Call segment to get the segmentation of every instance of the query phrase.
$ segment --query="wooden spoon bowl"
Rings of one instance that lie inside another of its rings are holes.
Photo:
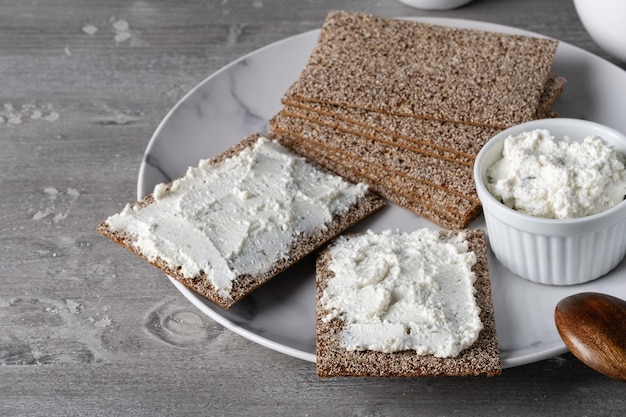
[[[555,321],[558,332],[569,350],[581,361],[595,370],[617,380],[626,381],[626,301],[604,294],[589,292],[585,292],[566,297],[558,303],[555,309]]]

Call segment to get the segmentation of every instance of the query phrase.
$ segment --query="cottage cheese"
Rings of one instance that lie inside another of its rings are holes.
[[[602,212],[622,202],[626,193],[626,176],[624,166],[624,156],[615,150],[604,140],[597,136],[586,137],[582,142],[571,141],[568,137],[556,138],[548,131],[539,129],[508,137],[504,142],[503,158],[487,170],[489,182],[487,186],[490,192],[507,206],[524,213],[539,217],[559,219],[577,218]]]
[[[340,335],[341,344],[348,350],[369,350],[387,352],[413,350],[418,354],[432,354],[438,357],[454,357],[475,342],[483,326],[479,316],[480,310],[475,300],[473,283],[476,279],[471,267],[476,263],[476,255],[468,249],[468,244],[463,234],[448,241],[441,240],[438,232],[424,229],[408,233],[387,231],[377,234],[372,232],[347,238],[340,237],[333,249],[329,268],[335,275],[329,279],[320,301],[330,313],[322,319],[326,322],[338,317],[346,324]]]
[[[255,275],[269,271],[276,261],[286,256],[298,236],[323,230],[335,215],[343,213],[368,191],[365,184],[351,184],[340,177],[320,170],[274,141],[261,137],[255,145],[216,165],[202,160],[197,168],[189,168],[185,176],[173,182],[170,187],[159,183],[152,194],[156,202],[146,206],[128,205],[122,212],[107,219],[110,229],[130,234],[136,239],[134,246],[151,261],[160,258],[171,265],[180,266],[182,275],[192,279],[204,274],[219,293],[228,298],[234,278],[246,274]]]

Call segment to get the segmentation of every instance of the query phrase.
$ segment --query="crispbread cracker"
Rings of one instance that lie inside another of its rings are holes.
[[[447,161],[469,166],[473,166],[475,155],[450,147],[442,146],[440,142],[449,141],[451,146],[454,142],[459,142],[460,148],[462,142],[476,143],[479,141],[469,137],[459,138],[439,133],[435,134],[425,130],[420,138],[409,137],[397,133],[388,125],[387,129],[365,123],[359,120],[346,117],[338,111],[337,113],[312,110],[306,107],[297,106],[287,106],[277,114],[275,118],[280,117],[298,118],[321,125],[333,128],[340,131],[360,136],[368,143],[374,141],[401,149],[407,152],[414,152],[426,156],[438,158]],[[378,112],[378,115],[392,117],[403,117],[401,116],[384,115]],[[427,121],[444,125],[445,122]],[[411,118],[417,126],[417,119]]]
[[[567,81],[563,76],[552,73],[549,78],[545,86],[537,111],[537,119],[557,117],[557,113],[552,110],[553,105],[562,92]]]
[[[359,156],[373,165],[380,165],[386,171],[393,172],[454,192],[478,203],[475,185],[473,178],[472,164],[459,163],[432,155],[423,154],[410,149],[402,148],[382,142],[382,140],[373,140],[368,136],[359,136],[357,132],[310,121],[302,118],[286,116],[280,113],[270,121],[273,130],[283,132],[292,132],[307,139],[335,148],[339,148],[349,154]]]
[[[338,123],[343,122],[387,135],[391,135],[399,144],[404,143],[431,149],[433,153],[439,152],[454,154],[460,160],[473,160],[484,143],[502,129],[439,121],[384,113],[361,109],[320,103],[285,100],[285,111],[298,113],[314,120],[317,114],[317,119],[330,118],[336,119]]]
[[[328,312],[320,301],[328,280],[332,278],[333,274],[328,267],[331,261],[332,251],[332,244],[320,254],[317,260],[316,297],[316,368],[318,377],[351,376],[388,377],[455,376],[486,375],[491,376],[501,375],[501,366],[488,268],[487,249],[484,232],[477,230],[465,230],[470,250],[476,254],[477,262],[473,269],[476,276],[474,286],[476,290],[476,301],[481,310],[480,315],[483,327],[476,342],[457,356],[452,358],[438,358],[431,355],[417,355],[413,350],[394,353],[386,353],[371,351],[349,351],[342,347],[338,337],[344,326],[343,322],[337,317],[325,323],[323,318]],[[441,232],[444,238],[457,232]]]
[[[328,15],[322,28],[319,39],[302,74],[285,95],[288,99],[332,104],[431,119],[503,128],[535,118],[544,89],[549,78],[552,62],[558,42],[550,39],[455,28],[379,17],[366,14],[336,11]]]
[[[406,177],[386,170],[382,166],[336,148],[327,147],[291,132],[281,132],[274,129],[272,136],[288,147],[312,160],[316,161],[331,171],[336,173],[353,182],[364,182],[370,185],[371,190],[392,202],[442,227],[450,229],[458,229],[466,226],[482,212],[480,204],[434,186],[421,183]]]
[[[296,101],[283,98],[284,109],[278,114],[302,118],[310,121],[327,125],[333,125],[338,129],[354,132],[370,139],[384,137],[386,143],[392,142],[402,148],[471,166],[478,152],[486,142],[501,129],[495,128],[440,121],[383,113],[364,109],[312,102]],[[566,80],[562,76],[551,74],[541,99],[537,117],[554,117],[551,106],[562,91]]]
[[[385,206],[384,201],[373,193],[368,192],[344,213],[336,214],[331,222],[315,233],[298,236],[287,254],[279,259],[271,259],[272,267],[268,271],[250,275],[240,275],[234,281],[229,296],[225,296],[216,290],[204,272],[193,278],[186,277],[182,274],[180,265],[170,264],[159,257],[150,260],[135,244],[139,237],[131,232],[123,231],[113,231],[106,221],[100,224],[97,229],[104,236],[116,242],[131,252],[141,257],[184,285],[214,302],[224,308],[228,308],[255,289],[302,258],[315,250],[328,240],[334,237],[350,227],[360,220]],[[237,155],[246,148],[254,145],[258,139],[260,135],[253,135],[246,138],[223,153],[211,159],[208,163],[212,165],[218,164],[230,157]],[[133,205],[137,207],[143,207],[153,204],[159,204],[151,194]],[[318,164],[310,163],[322,169]],[[285,233],[291,233],[288,229]]]
[[[285,106],[281,113],[289,113],[313,121],[333,122],[339,125],[350,125],[361,128],[363,132],[371,137],[375,132],[386,135],[391,135],[394,141],[400,146],[410,147],[419,146],[424,153],[429,153],[444,158],[452,158],[462,163],[472,165],[476,155],[486,142],[502,129],[496,128],[433,120],[385,113],[359,108],[296,100],[283,97],[282,101]],[[542,95],[537,113],[537,118],[547,118],[556,116],[550,108],[561,93],[566,82],[565,78],[551,73]]]
[[[488,139],[498,133],[501,129],[435,120],[380,112],[362,108],[352,107],[294,99],[284,96],[282,102],[287,110],[294,111],[300,109],[311,117],[313,115],[333,117],[350,123],[383,132],[393,134],[414,142],[446,150],[456,151],[461,155],[474,157]],[[543,91],[537,111],[536,118],[548,118],[556,116],[551,107],[562,92],[566,81],[564,77],[551,73]]]

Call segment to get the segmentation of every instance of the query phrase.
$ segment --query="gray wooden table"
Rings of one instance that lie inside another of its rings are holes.
[[[203,315],[175,290],[163,274],[96,234],[97,223],[135,199],[137,175],[142,154],[159,121],[184,94],[207,76],[242,55],[274,41],[319,27],[330,9],[358,10],[386,16],[442,16],[495,22],[552,36],[607,58],[583,30],[571,0],[478,0],[457,10],[442,12],[417,11],[394,0],[170,0],[19,0],[0,0],[0,303],[0,416],[171,416],[184,415],[327,416],[475,415],[512,416],[549,415],[592,416],[625,415],[626,386],[588,369],[570,354],[507,370],[499,378],[355,379],[318,380],[312,363],[281,354],[236,335]]]

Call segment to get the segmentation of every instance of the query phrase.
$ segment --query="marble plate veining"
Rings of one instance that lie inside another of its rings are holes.
[[[311,31],[267,46],[242,57],[209,77],[187,94],[166,116],[155,132],[146,150],[138,178],[138,199],[150,192],[156,184],[168,181],[183,174],[189,166],[196,166],[199,160],[216,155],[249,134],[267,131],[267,120],[281,108],[280,97],[297,77],[304,66],[317,39],[318,31]],[[172,280],[176,288],[204,313],[229,329],[264,346],[309,361],[315,361],[314,264],[311,257],[277,277],[229,310],[224,310]],[[508,272],[491,254],[490,266],[498,334],[504,367],[512,367],[548,358],[566,351],[554,324],[553,313],[556,303],[565,296],[582,291],[599,291],[626,298],[626,262],[622,262],[612,273],[596,281],[573,287],[550,287],[526,281]],[[593,120],[626,132],[626,119],[622,113],[626,105],[626,72],[611,63],[569,44],[561,43],[557,51],[553,70],[569,79],[565,91],[555,104],[555,109],[563,116]],[[436,228],[433,224],[396,206],[391,206],[362,223],[356,229],[379,231],[390,228],[409,230],[420,227]],[[514,33],[533,34],[514,28],[473,21],[432,18],[420,20],[438,24]],[[469,227],[484,228],[484,220],[480,217]]]

